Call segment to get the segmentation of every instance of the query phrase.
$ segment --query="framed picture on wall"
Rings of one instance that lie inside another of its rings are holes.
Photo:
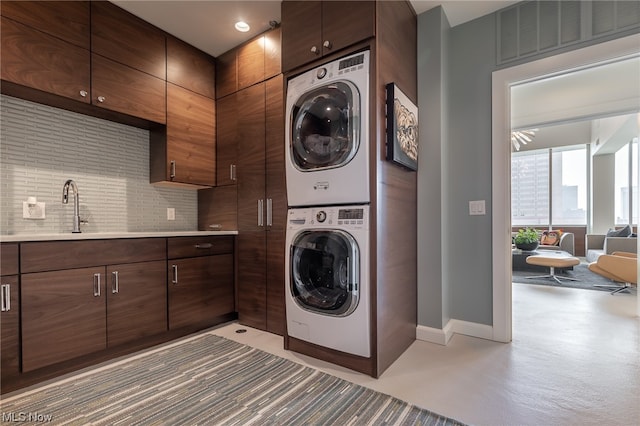
[[[389,83],[386,87],[387,134],[386,153],[387,160],[393,162],[411,170],[417,170],[418,164],[418,107],[393,83]]]

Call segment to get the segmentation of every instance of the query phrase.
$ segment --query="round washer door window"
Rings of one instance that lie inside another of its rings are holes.
[[[359,249],[357,243],[351,235],[340,230],[322,231],[304,231],[297,235],[292,244],[291,248],[290,277],[291,292],[297,304],[304,309],[332,316],[347,316],[355,310],[358,304],[359,296],[358,288],[359,274]]]
[[[313,171],[330,168],[340,167],[346,164],[354,157],[358,150],[360,142],[360,95],[358,89],[350,81],[339,81],[314,89],[301,96],[293,107],[291,121],[292,125],[290,147],[293,164],[301,171]]]

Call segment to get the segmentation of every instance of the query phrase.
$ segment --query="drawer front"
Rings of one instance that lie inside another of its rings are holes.
[[[0,275],[4,276],[11,275],[17,275],[19,272],[19,258],[18,243],[14,244],[2,244],[0,247]]]
[[[234,249],[234,236],[204,236],[202,237],[176,237],[168,239],[168,259],[195,257],[219,254],[233,253]]]
[[[33,242],[21,243],[21,273],[81,268],[102,265],[122,264],[158,260],[164,260],[166,255],[166,238],[142,238],[140,239],[120,239],[98,240],[68,241]]]

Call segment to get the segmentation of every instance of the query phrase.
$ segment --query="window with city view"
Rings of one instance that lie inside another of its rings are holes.
[[[586,225],[587,217],[587,149],[585,144],[573,146],[517,152],[512,153],[511,162],[511,184],[512,226],[549,226]]]
[[[615,155],[615,180],[614,187],[616,225],[638,224],[638,189],[637,185],[638,179],[638,140],[636,137],[631,143],[627,144],[617,151]]]

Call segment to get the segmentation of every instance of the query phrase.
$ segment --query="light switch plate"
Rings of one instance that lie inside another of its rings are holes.
[[[23,218],[31,220],[44,220],[46,216],[45,213],[45,202],[38,202],[30,206],[28,202],[23,202]]]
[[[486,214],[485,207],[485,200],[476,200],[472,201],[469,201],[469,214],[472,215],[484,215]]]
[[[174,221],[175,219],[175,208],[167,208],[167,220]]]

